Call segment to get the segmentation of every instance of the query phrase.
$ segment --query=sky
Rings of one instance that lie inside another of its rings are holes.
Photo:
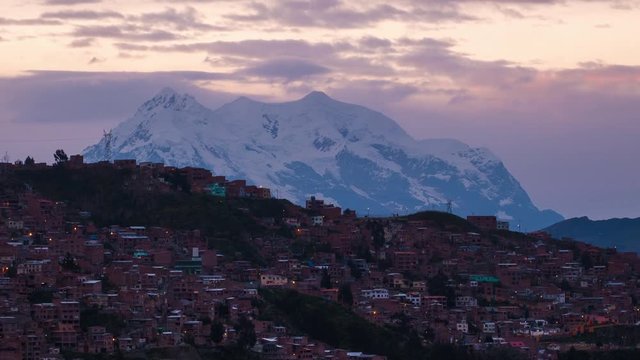
[[[316,89],[340,100],[364,105],[392,117],[414,138],[453,138],[493,151],[521,183],[538,207],[554,209],[567,217],[586,216],[596,219],[615,217],[640,217],[640,81],[640,0],[402,0],[388,1],[366,0],[0,0],[0,157],[15,160],[31,155],[38,161],[52,162],[54,149],[63,148],[71,155],[100,140],[101,134],[133,114],[137,107],[166,85],[193,95],[212,109],[241,95],[264,101],[293,101]]]

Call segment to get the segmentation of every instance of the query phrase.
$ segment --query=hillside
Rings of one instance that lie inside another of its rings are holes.
[[[601,247],[614,247],[621,251],[629,251],[640,252],[640,218],[631,219],[629,218],[617,218],[606,220],[592,220],[587,217],[567,219],[544,229],[556,238],[561,238],[566,237],[589,243]]]
[[[36,310],[44,303],[55,305],[62,299],[77,300],[79,321],[77,335],[89,339],[95,325],[104,324],[108,339],[118,338],[125,358],[146,357],[167,358],[197,354],[202,358],[237,359],[276,351],[280,356],[330,352],[336,356],[352,352],[383,355],[390,359],[518,359],[532,351],[545,353],[547,344],[538,345],[530,328],[550,342],[562,340],[568,343],[594,320],[631,326],[636,320],[628,315],[640,294],[636,288],[611,293],[604,302],[625,300],[619,308],[603,310],[600,305],[583,302],[606,288],[636,281],[640,262],[636,256],[605,250],[568,240],[557,241],[544,236],[477,227],[454,214],[426,210],[406,216],[377,217],[361,216],[318,202],[304,209],[286,200],[229,194],[223,197],[207,194],[189,175],[193,169],[157,168],[152,172],[146,164],[123,167],[118,163],[85,164],[74,162],[47,167],[11,165],[0,176],[0,245],[3,252],[14,255],[3,260],[4,277],[22,279],[29,287],[12,296]],[[122,297],[124,312],[95,303],[92,296],[75,296],[73,284],[91,285],[96,294],[137,293],[156,306],[138,307],[138,297]],[[152,346],[124,346],[133,334],[139,334],[141,325],[146,329],[145,342]],[[479,312],[493,313],[500,308],[507,320],[492,322],[476,316]],[[568,312],[585,315],[585,323],[557,322]],[[49,277],[47,282],[33,282],[30,271]],[[529,309],[536,306],[547,310],[532,319]],[[67,358],[75,358],[78,347],[69,343]],[[594,279],[586,288],[578,281],[587,277]],[[164,329],[162,338],[154,337],[156,327]],[[176,315],[185,320],[182,326],[174,322]],[[137,322],[142,317],[159,322]],[[584,274],[581,278],[574,275],[576,268]]]
[[[247,238],[265,234],[265,228],[256,222],[256,218],[260,217],[286,214],[286,209],[293,206],[289,201],[272,199],[259,201],[253,201],[249,199],[216,199],[205,194],[193,193],[177,188],[169,192],[148,191],[133,175],[131,171],[97,167],[77,169],[68,169],[61,167],[51,167],[42,169],[24,169],[9,176],[3,176],[0,183],[3,187],[23,189],[25,185],[52,200],[65,202],[69,211],[84,211],[91,214],[91,219],[99,226],[121,225],[128,226],[138,225],[167,227],[178,230],[201,230],[209,240],[209,246],[218,248],[232,255],[239,254],[242,258],[263,263],[255,248],[247,242]]]

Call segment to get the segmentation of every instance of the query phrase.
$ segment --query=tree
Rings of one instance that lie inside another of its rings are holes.
[[[593,265],[593,260],[589,253],[588,252],[584,252],[581,256],[580,261],[585,270],[588,270],[592,268],[594,264]]]
[[[330,276],[327,270],[323,270],[320,285],[322,288],[326,288],[327,289],[332,288],[332,285]]]
[[[438,274],[428,280],[428,290],[430,295],[447,296],[447,306],[452,307],[455,303],[455,291],[453,287],[449,286],[449,279],[443,272],[438,272]]]
[[[563,279],[560,285],[561,290],[566,291],[571,291],[571,286],[567,279]]]
[[[234,327],[238,335],[237,344],[240,348],[251,348],[255,343],[257,339],[253,322],[245,316],[241,316],[238,321]]]
[[[223,340],[224,334],[225,329],[223,324],[220,321],[216,320],[211,325],[210,334],[210,338],[214,343],[218,344]]]
[[[229,317],[229,309],[227,304],[221,303],[216,303],[215,307],[216,317],[227,318]]]
[[[14,262],[8,267],[7,274],[6,272],[7,277],[14,278],[17,274],[17,269]]]
[[[488,335],[486,335],[484,341],[486,343],[493,343],[493,339],[492,336]]]
[[[348,284],[344,284],[339,288],[338,295],[338,300],[342,302],[344,304],[348,306],[352,306],[353,304],[353,296],[351,288],[352,287]]]
[[[32,304],[46,303],[50,303],[53,301],[53,297],[54,291],[51,289],[40,288],[42,289],[36,289],[30,293],[29,293],[28,297],[28,301]]]
[[[66,153],[65,153],[63,149],[59,149],[55,151],[54,155],[54,159],[57,165],[60,165],[68,161],[68,157]]]
[[[67,252],[64,258],[60,264],[63,269],[68,270],[75,272],[79,272],[80,268],[75,259],[71,254]]]
[[[371,231],[372,235],[372,239],[373,245],[375,250],[379,250],[385,243],[384,230],[384,226],[380,223],[376,221],[368,221],[367,226]]]
[[[183,335],[183,342],[188,345],[195,346],[195,339],[194,335],[190,333],[187,333]]]
[[[186,193],[191,193],[191,186],[187,178],[184,174],[178,173],[166,174],[164,178],[168,183],[170,183],[173,190],[179,190]]]
[[[359,280],[362,276],[362,272],[351,259],[349,259],[347,265],[349,266],[351,273],[351,274],[354,278]]]
[[[120,316],[114,313],[104,311],[94,304],[93,306],[85,308],[80,311],[80,327],[83,331],[87,331],[89,327],[96,326],[102,326],[106,327],[107,331],[117,336],[118,336],[122,333],[126,326],[126,321]]]
[[[24,162],[24,165],[27,166],[31,166],[35,165],[35,160],[31,156],[27,156]]]
[[[575,360],[580,359],[582,358],[580,353],[574,348],[576,347],[571,346],[570,350],[565,354],[564,358],[568,360]]]

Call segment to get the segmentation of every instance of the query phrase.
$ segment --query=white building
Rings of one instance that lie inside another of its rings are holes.
[[[16,270],[18,275],[38,273],[42,272],[44,266],[50,263],[50,260],[30,260],[18,265]]]
[[[375,289],[367,289],[361,290],[361,296],[372,299],[388,299],[389,297],[389,291],[386,289],[382,288],[379,288]]]
[[[417,306],[421,306],[421,301],[422,297],[420,293],[408,293],[407,295],[407,299],[412,305]]]
[[[471,296],[458,296],[455,301],[456,305],[456,307],[461,308],[473,307],[477,307],[478,306],[478,302],[476,298]]]
[[[496,324],[493,322],[483,322],[483,332],[486,333],[495,333],[496,331]]]
[[[497,229],[500,230],[510,230],[510,226],[508,221],[504,220],[498,220],[497,223]]]
[[[20,220],[8,220],[7,223],[7,228],[19,230],[24,228],[24,222]]]
[[[467,334],[469,330],[469,326],[467,322],[463,320],[463,321],[457,323],[456,326],[456,330],[463,333]]]

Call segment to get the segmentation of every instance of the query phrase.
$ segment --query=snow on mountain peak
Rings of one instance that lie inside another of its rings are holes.
[[[256,101],[246,96],[243,96],[239,97],[230,103],[239,103],[243,104],[250,103],[255,103]]]
[[[335,101],[325,93],[321,91],[312,91],[300,100],[317,102],[330,101]]]
[[[165,87],[159,91],[154,97],[165,97],[175,95],[179,95],[177,91],[170,87]]]
[[[181,111],[191,107],[202,107],[190,94],[180,94],[170,87],[165,87],[152,98],[144,103],[138,110],[140,112],[152,112],[160,108],[169,109],[175,111]]]
[[[502,162],[487,149],[470,147],[460,141],[447,139],[415,140],[391,119],[380,113],[361,106],[337,101],[322,92],[315,91],[296,101],[280,103],[265,103],[242,97],[213,111],[199,104],[193,97],[165,88],[141,106],[134,116],[113,129],[112,153],[115,159],[135,158],[139,161],[161,162],[173,166],[193,166],[207,168],[218,174],[232,178],[243,178],[254,184],[269,187],[283,197],[301,204],[310,194],[338,200],[338,205],[362,211],[369,209],[372,214],[401,213],[440,208],[449,201],[453,201],[454,211],[460,214],[498,214],[511,217],[530,229],[539,228],[558,221],[562,217],[551,211],[539,211],[514,177],[507,171]],[[105,159],[105,143],[101,142],[84,150],[86,161],[100,161]]]

